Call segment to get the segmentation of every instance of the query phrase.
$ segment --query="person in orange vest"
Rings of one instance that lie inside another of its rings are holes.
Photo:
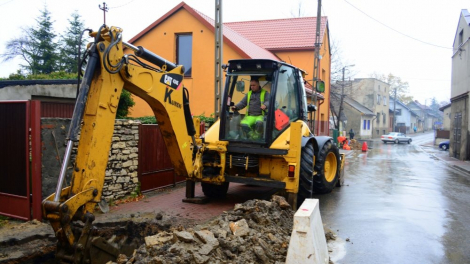
[[[348,144],[348,140],[345,140],[343,145],[343,149],[346,150],[351,150],[350,146]]]
[[[259,139],[263,132],[263,124],[265,113],[269,105],[270,96],[268,92],[260,87],[259,81],[256,76],[252,76],[250,82],[250,90],[245,96],[239,103],[232,107],[232,110],[237,111],[247,107],[247,113],[243,119],[241,120],[240,124],[244,133],[254,139]]]

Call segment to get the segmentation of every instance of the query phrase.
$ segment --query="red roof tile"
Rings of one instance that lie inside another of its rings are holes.
[[[242,56],[246,56],[247,58],[260,59],[268,59],[279,60],[279,58],[272,53],[250,41],[238,33],[224,25],[223,30],[224,39],[223,42],[230,46],[235,50]],[[214,26],[214,20],[210,18],[202,13],[194,9],[182,1],[180,4],[179,4],[157,20],[135,36],[128,42],[133,43],[164,21],[169,17],[181,9],[185,9],[190,13],[210,30],[215,33]]]
[[[229,43],[232,43],[237,47],[250,58],[255,59],[266,59],[279,60],[279,58],[272,53],[250,41],[235,31],[228,27],[224,24],[222,31],[224,36],[224,42],[229,41]],[[213,30],[214,26],[214,20],[199,11],[195,10],[196,14],[197,13],[211,25]]]
[[[299,49],[306,48],[313,49],[315,43],[316,17],[305,17],[301,18],[296,18],[269,20],[224,23],[229,27],[260,47],[270,50],[289,49]],[[327,24],[327,17],[321,17],[321,25],[320,41],[322,44],[322,41]]]

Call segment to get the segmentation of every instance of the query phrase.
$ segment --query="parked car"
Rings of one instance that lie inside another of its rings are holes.
[[[439,148],[443,150],[444,150],[444,151],[449,149],[449,140],[445,140],[447,141],[444,141],[439,144]]]
[[[382,139],[383,143],[387,143],[389,142],[397,144],[401,142],[407,142],[409,145],[412,141],[412,139],[411,138],[406,136],[404,133],[396,132],[391,132],[389,133],[381,136],[381,141]]]

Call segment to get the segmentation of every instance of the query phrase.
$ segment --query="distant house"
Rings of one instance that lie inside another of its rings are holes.
[[[470,106],[469,97],[470,85],[469,87],[470,79],[470,14],[466,9],[462,9],[459,18],[453,44],[452,66],[451,85],[451,109],[450,132],[450,140],[449,155],[462,160],[468,160],[470,156],[469,141],[468,136],[470,131],[469,126],[469,110]]]
[[[375,113],[375,118],[373,118],[371,136],[373,138],[379,138],[381,135],[389,132],[389,92],[390,86],[389,84],[374,78],[358,78],[353,81],[352,90],[350,96],[355,100]]]
[[[443,112],[443,116],[442,129],[445,130],[450,130],[451,118],[451,105],[450,103],[446,105],[439,108],[439,110]]]
[[[132,38],[129,42],[137,46],[142,46],[164,58],[177,64],[184,64],[186,71],[184,85],[189,90],[191,111],[195,115],[203,114],[208,116],[214,113],[214,78],[215,73],[214,20],[182,2]],[[284,61],[304,70],[309,74],[306,79],[309,83],[313,78],[314,52],[316,21],[316,17],[305,17],[270,20],[224,23],[223,30],[223,64],[232,59],[244,59],[257,58],[279,60]],[[329,131],[329,111],[330,99],[329,95],[330,85],[330,49],[328,21],[326,17],[321,17],[320,52],[321,57],[320,66],[320,77],[325,83],[325,92],[317,105],[315,133],[319,135],[327,135]],[[133,108],[131,115],[135,117],[153,115],[149,106],[139,98],[135,98],[136,104]],[[306,88],[308,94],[309,88]]]
[[[371,110],[348,96],[343,96],[343,110],[341,116],[341,120],[345,122],[341,130],[348,132],[351,128],[355,133],[355,138],[360,139],[372,139],[373,121],[376,117],[375,113]],[[334,109],[339,109],[341,96],[337,94],[332,93],[331,100]]]
[[[413,120],[412,115],[413,115],[411,109],[406,106],[405,104],[398,100],[395,101],[393,98],[390,98],[390,110],[393,112],[395,109],[395,128],[392,130],[397,132],[408,133],[413,132],[413,128],[417,125],[411,121]]]
[[[408,109],[409,108],[419,116],[419,120],[417,120],[417,126],[418,132],[422,132],[429,131],[433,129],[433,127],[435,116],[429,111],[427,111],[431,109],[427,106],[423,105],[416,100],[407,104]]]
[[[412,125],[413,132],[415,132],[415,128],[416,128],[416,132],[419,132],[419,130],[418,128],[420,123],[422,123],[422,118],[419,114],[414,111],[410,109],[411,115],[411,117],[410,121]]]

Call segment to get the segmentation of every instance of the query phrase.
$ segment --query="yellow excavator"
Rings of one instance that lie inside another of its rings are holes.
[[[340,184],[344,159],[330,137],[313,135],[307,125],[307,114],[316,108],[308,104],[304,86],[304,72],[294,66],[278,61],[258,59],[231,60],[225,67],[226,82],[222,99],[220,118],[201,136],[195,130],[200,121],[190,115],[188,90],[184,86],[184,66],[174,64],[145,49],[122,41],[122,29],[103,25],[95,32],[89,33],[95,40],[87,46],[88,60],[76,103],[69,131],[66,151],[55,192],[42,202],[43,217],[50,222],[58,240],[56,258],[65,263],[105,263],[116,258],[123,249],[99,237],[93,225],[95,206],[100,203],[118,103],[123,88],[147,102],[156,116],[176,174],[187,178],[186,201],[194,199],[195,182],[200,182],[205,195],[212,198],[223,197],[227,192],[229,182],[233,182],[273,187],[283,190],[290,203],[294,206],[303,199],[311,197],[313,193],[327,193]],[[260,123],[251,130],[242,125],[247,110],[233,111],[233,105],[249,93],[249,80],[255,77],[259,82],[261,87],[270,94],[269,106]],[[69,162],[72,148],[78,140],[77,158],[74,163],[71,185],[64,187],[65,172]],[[135,54],[125,54],[124,48],[131,50]]]

